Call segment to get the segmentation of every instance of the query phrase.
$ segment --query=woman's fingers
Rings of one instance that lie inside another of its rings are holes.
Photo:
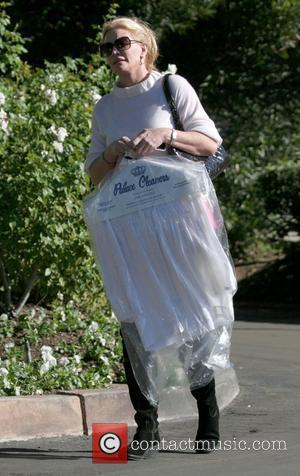
[[[126,147],[130,146],[132,141],[131,140],[131,139],[126,136],[123,136],[120,141],[125,147]]]
[[[148,154],[152,152],[160,146],[165,141],[166,135],[169,129],[165,128],[156,128],[154,129],[145,129],[139,133],[136,137],[132,142],[132,146],[134,147],[134,151],[138,154],[143,155]]]
[[[142,140],[143,140],[147,133],[148,132],[144,130],[136,136],[134,140],[132,140],[132,144],[133,148],[135,148],[136,149],[139,145]]]
[[[146,142],[144,142],[142,141],[135,150],[138,153],[142,155],[148,154],[152,152],[154,149],[154,147],[150,145]]]
[[[131,139],[126,136],[123,136],[120,141],[122,143],[123,149],[123,153],[128,152],[131,150],[133,150],[133,147]]]
[[[151,153],[157,146],[156,143],[157,141],[154,130],[144,130],[132,141],[132,145],[134,148],[135,153],[140,154],[138,155],[143,155]]]

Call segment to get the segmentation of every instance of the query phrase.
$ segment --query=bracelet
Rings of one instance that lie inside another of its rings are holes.
[[[109,165],[113,165],[114,166],[116,162],[111,162],[105,159],[104,151],[101,155],[102,160]]]
[[[173,141],[176,140],[177,136],[177,133],[175,129],[173,128],[172,128],[170,141],[169,145],[171,146],[173,145]]]

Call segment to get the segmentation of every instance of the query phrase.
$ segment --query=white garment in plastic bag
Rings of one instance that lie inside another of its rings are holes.
[[[232,325],[234,317],[232,299],[236,289],[236,281],[229,252],[226,232],[213,185],[202,162],[193,162],[181,156],[151,156],[137,160],[130,160],[125,157],[99,187],[84,200],[84,212],[92,243],[108,297],[115,313],[121,324],[122,333],[134,372],[142,390],[149,400],[157,403],[161,389],[180,382],[185,375],[191,388],[205,385],[213,378],[213,368],[226,368],[231,366],[229,356]]]

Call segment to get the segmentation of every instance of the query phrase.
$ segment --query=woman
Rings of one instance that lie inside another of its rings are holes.
[[[127,18],[120,18],[108,23],[103,27],[103,42],[101,46],[102,55],[106,57],[108,65],[119,78],[111,94],[102,98],[95,108],[93,117],[92,134],[92,143],[85,164],[85,168],[89,173],[94,184],[98,184],[128,149],[133,149],[136,155],[146,155],[154,151],[163,143],[170,144],[173,127],[173,123],[170,113],[159,108],[154,111],[150,101],[154,99],[166,102],[160,87],[152,91],[152,96],[145,94],[161,79],[161,75],[155,70],[155,61],[158,55],[158,51],[154,34],[147,25],[139,21]],[[173,132],[172,145],[177,148],[192,154],[205,156],[213,154],[222,141],[213,123],[208,117],[201,105],[196,94],[189,84],[179,76],[174,77],[175,97],[181,118],[188,130]],[[119,119],[112,124],[112,118]]]
[[[117,81],[111,93],[103,97],[95,106],[92,123],[92,142],[85,163],[85,169],[96,186],[112,172],[125,153],[132,153],[136,157],[160,154],[168,155],[162,146],[170,145],[187,153],[204,156],[213,155],[222,140],[212,120],[207,116],[194,90],[186,80],[177,74],[171,77],[170,85],[180,118],[183,123],[184,131],[174,130],[172,115],[166,101],[162,86],[162,76],[155,68],[158,51],[154,33],[147,24],[138,19],[119,17],[105,24],[103,28],[103,39],[99,50],[112,70],[117,76]],[[133,441],[148,441],[159,440],[157,406],[148,400],[140,388],[132,368],[132,352],[130,361],[127,344],[123,338],[124,364],[131,401],[136,412],[137,429]],[[209,452],[219,439],[219,412],[215,392],[215,381],[212,373],[208,384],[191,390],[197,402],[199,421],[196,442],[206,442],[201,449],[200,444],[198,452]],[[128,455],[130,459],[147,458],[153,454],[153,449],[143,449],[129,444]]]

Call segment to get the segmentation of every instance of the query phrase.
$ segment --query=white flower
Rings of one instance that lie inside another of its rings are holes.
[[[3,313],[3,314],[0,315],[0,320],[3,321],[3,322],[8,320],[8,315]]]
[[[62,82],[64,79],[64,75],[61,73],[56,73],[54,74],[50,74],[48,77],[48,81],[51,82],[55,83],[56,82]]]
[[[106,341],[105,338],[104,338],[101,336],[99,336],[99,340],[101,345],[104,346],[106,345]]]
[[[167,71],[166,69],[165,74],[167,73],[176,74],[177,70],[177,66],[174,64],[168,64]]]
[[[41,351],[42,355],[45,354],[51,354],[52,356],[53,350],[51,346],[49,346],[43,345],[41,348]]]
[[[49,346],[42,346],[41,350],[42,358],[44,364],[48,364],[50,367],[55,366],[57,365],[57,361],[55,357],[53,355],[53,349]]]
[[[44,91],[45,89],[45,85],[43,84],[42,83],[40,87],[41,91]]]
[[[31,311],[30,317],[33,318],[34,318],[36,314],[36,310],[33,308]]]
[[[55,141],[54,140],[53,145],[54,148],[57,152],[62,153],[63,151],[63,144],[61,142]]]
[[[93,100],[95,103],[99,101],[102,97],[98,92],[96,89],[93,89],[91,92],[91,96]]]
[[[101,355],[100,358],[104,364],[109,365],[109,359],[105,356]]]
[[[81,360],[81,356],[77,354],[75,356],[74,354],[74,359],[77,364],[79,364]]]
[[[58,96],[55,90],[47,89],[46,91],[45,89],[45,94],[48,99],[49,99],[50,103],[50,104],[54,106],[57,102],[58,100]]]
[[[61,73],[57,73],[55,77],[56,81],[59,82],[63,82],[64,78],[63,74]]]
[[[16,396],[20,396],[20,387],[15,387],[15,394]]]
[[[41,367],[40,370],[40,374],[43,375],[43,374],[48,372],[50,368],[50,365],[48,361],[46,362],[44,362]]]
[[[8,114],[2,109],[0,109],[0,126],[3,131],[8,134]]]
[[[59,142],[64,142],[65,138],[68,136],[68,132],[67,131],[64,127],[60,127],[59,129],[58,127],[57,133],[57,137]]]
[[[50,367],[53,367],[57,365],[57,360],[53,355],[49,355],[47,361],[49,363]]]
[[[7,113],[3,110],[5,109],[0,109],[0,121],[6,120],[7,118]]]
[[[63,309],[60,313],[60,315],[62,322],[65,322],[66,320],[66,316],[64,311]]]
[[[64,296],[62,296],[64,295],[60,292],[57,293],[57,298],[62,301]]]
[[[64,366],[68,365],[70,362],[70,360],[66,357],[64,356],[60,358],[58,362],[60,364],[58,365]]]
[[[16,345],[12,342],[7,342],[4,346],[6,352],[7,352]]]
[[[46,313],[44,309],[40,309],[40,315],[39,315],[41,320],[42,320],[46,317]]]
[[[47,159],[48,162],[53,162],[53,160],[48,151],[46,150],[42,150],[41,155],[44,158],[42,159]]]
[[[57,365],[57,361],[55,357],[52,354],[52,348],[47,346],[43,346],[42,349],[42,358],[44,363],[42,365],[40,369],[40,373],[43,374],[49,371],[50,368],[55,366]]]
[[[43,390],[41,389],[36,389],[35,394],[38,395],[42,395],[43,394]]]
[[[8,123],[7,121],[3,121],[2,123],[1,121],[1,127],[3,131],[7,134],[9,134],[8,127]]]
[[[5,103],[6,97],[4,94],[5,93],[0,92],[0,105],[3,105]]]
[[[55,135],[58,141],[59,142],[63,143],[68,134],[67,130],[63,127],[59,127],[58,130],[54,124],[52,124],[50,128],[48,130]]]
[[[6,376],[7,376],[9,372],[8,371],[6,368],[2,367],[1,369],[0,367],[0,375],[5,377]]]
[[[43,321],[46,316],[46,314],[44,310],[42,309],[37,317],[36,322],[39,324]]]
[[[57,103],[58,99],[57,93],[54,90],[50,98],[50,101],[51,105],[55,105]]]
[[[98,331],[99,327],[98,323],[94,321],[91,321],[93,322],[89,325],[88,330],[89,332],[94,333]]]
[[[9,389],[13,386],[12,385],[8,378],[5,376],[3,380],[3,383],[4,387]]]
[[[57,135],[57,130],[54,124],[53,123],[49,129],[48,128],[49,132],[51,132],[55,135]]]

